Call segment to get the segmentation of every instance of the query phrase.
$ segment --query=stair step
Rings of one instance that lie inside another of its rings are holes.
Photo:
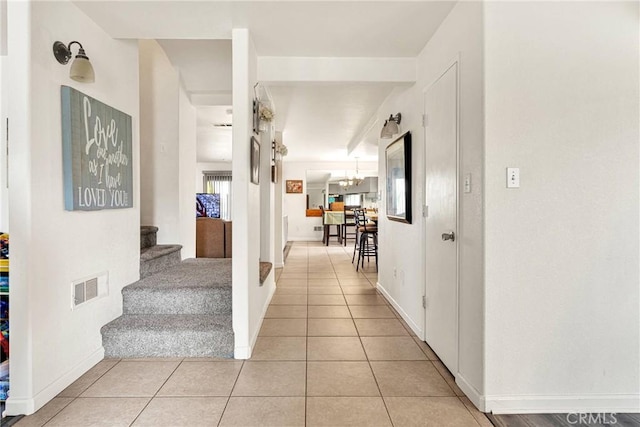
[[[189,315],[123,315],[102,327],[103,344],[106,358],[172,357],[216,357],[233,358],[234,338],[231,320],[231,316]]]
[[[182,249],[182,245],[156,245],[148,248],[141,249],[140,254],[140,259],[143,260],[148,261],[162,257],[173,253],[178,252]]]
[[[141,235],[140,244],[140,248],[142,249],[154,246],[157,244],[157,235],[158,227],[152,226],[142,226],[140,231]]]
[[[124,287],[122,291],[124,304],[123,311],[126,314],[231,314],[232,289],[231,284],[231,259],[215,259],[199,258],[186,260],[174,267],[163,271]]]
[[[140,258],[140,274],[141,278],[145,278],[171,267],[178,265],[181,261],[180,251],[182,247],[181,245],[157,245],[141,249]]]

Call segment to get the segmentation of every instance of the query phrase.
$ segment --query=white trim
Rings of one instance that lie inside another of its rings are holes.
[[[11,416],[14,415],[31,415],[50,401],[99,362],[104,359],[104,349],[101,345],[99,348],[86,358],[49,385],[32,398],[27,398],[9,397],[6,402],[6,414]]]
[[[258,336],[260,330],[265,316],[271,300],[276,290],[275,281],[269,292],[269,295],[265,301],[262,312],[260,317],[259,324],[250,340],[250,345],[246,346],[234,347],[234,359],[251,359],[252,351],[255,346]],[[270,276],[274,274],[273,268],[269,275]]]
[[[473,386],[459,373],[455,376],[455,381],[458,386],[469,399],[476,407],[480,412],[485,412],[486,405],[485,396],[483,395]]]
[[[395,310],[399,313],[405,322],[410,326],[413,331],[420,339],[424,340],[424,330],[419,327],[409,316],[382,285],[377,281],[376,286],[385,297],[391,304]]]
[[[485,397],[485,411],[497,414],[504,414],[561,413],[640,413],[640,394],[625,394],[601,395],[596,394],[592,395],[554,395],[520,396],[516,395],[508,396],[495,395]]]
[[[234,358],[237,359],[243,360],[248,359],[251,357],[252,350],[252,346],[243,346],[239,347],[235,347],[234,350]]]

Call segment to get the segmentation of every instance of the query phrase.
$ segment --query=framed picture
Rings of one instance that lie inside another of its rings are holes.
[[[286,193],[303,193],[303,181],[301,180],[286,180]]]
[[[251,138],[250,155],[251,178],[251,182],[255,184],[259,184],[260,170],[260,144],[256,138],[252,136]]]
[[[259,127],[260,123],[259,110],[260,103],[256,100],[253,100],[253,133],[258,134],[259,134]]]
[[[405,223],[411,223],[411,133],[407,132],[391,143],[385,150],[386,166],[386,215],[388,219]]]

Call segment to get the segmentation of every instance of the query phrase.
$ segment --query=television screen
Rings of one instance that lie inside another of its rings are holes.
[[[205,217],[220,218],[220,194],[198,193],[196,195],[196,217]]]

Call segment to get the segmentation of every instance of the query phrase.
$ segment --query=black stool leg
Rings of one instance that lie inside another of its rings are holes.
[[[356,235],[354,243],[354,247],[352,259],[352,265],[355,259],[356,248],[357,248],[359,240],[359,234],[357,230],[356,231]]]

